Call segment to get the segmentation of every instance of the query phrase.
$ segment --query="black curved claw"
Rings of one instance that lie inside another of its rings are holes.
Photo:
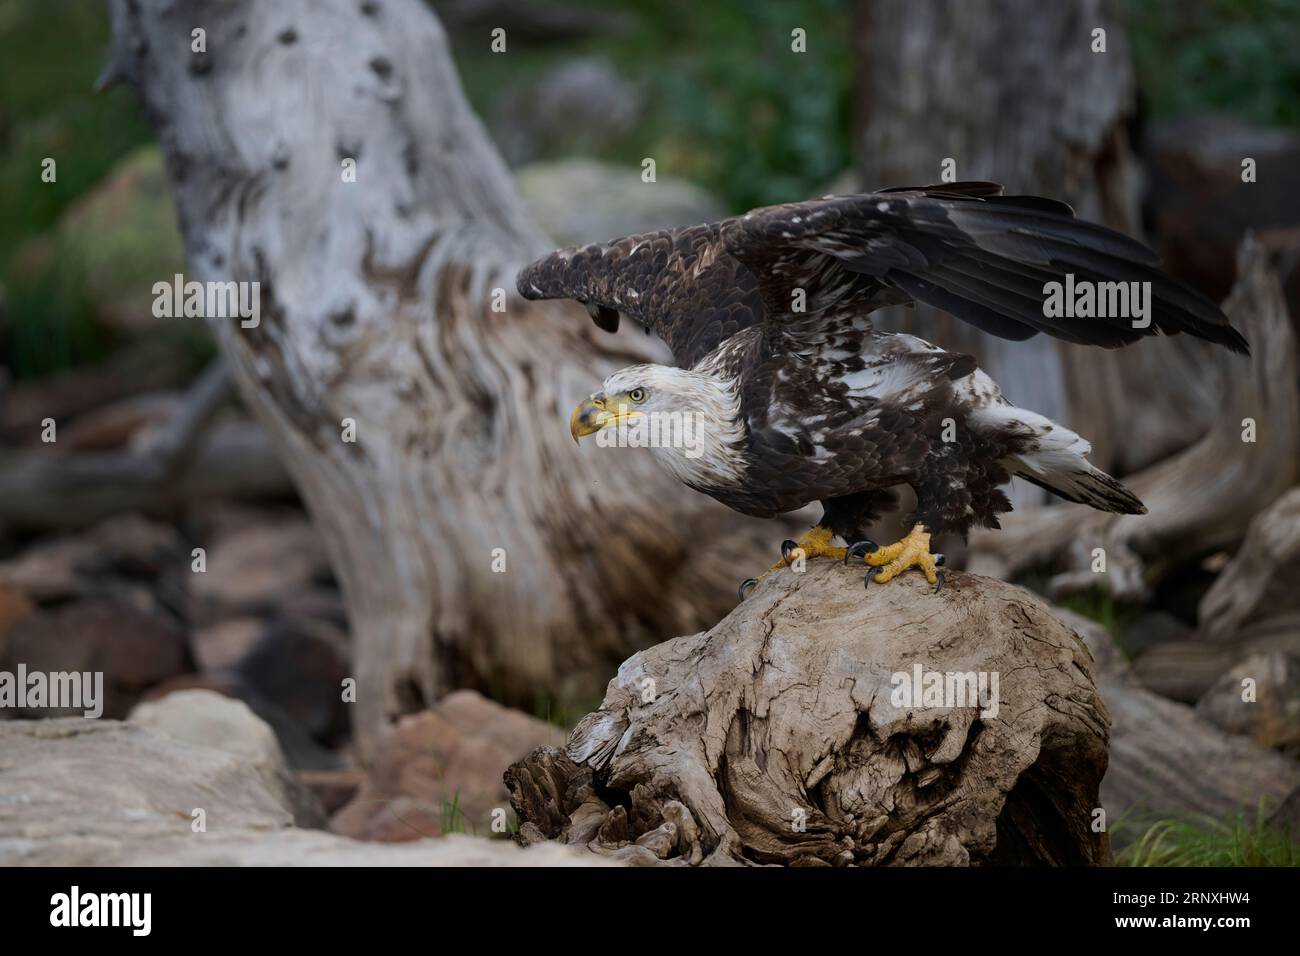
[[[945,581],[945,575],[943,571],[937,571],[937,582],[934,588],[934,593],[938,593],[943,588]]]
[[[745,600],[749,591],[758,584],[758,579],[750,577],[741,582],[738,589],[738,596],[741,601]]]
[[[800,547],[797,542],[786,538],[781,544],[781,553],[783,561],[788,564],[791,562],[789,556],[792,551],[796,550]]]
[[[864,577],[864,587],[869,587],[875,575],[877,575],[883,568],[883,566],[875,566],[869,567]]]
[[[932,556],[936,567],[942,567],[945,563],[945,555],[941,553],[937,553]]]
[[[859,558],[879,550],[879,546],[868,538],[860,541],[850,544],[846,550],[844,563],[846,566],[851,558]]]

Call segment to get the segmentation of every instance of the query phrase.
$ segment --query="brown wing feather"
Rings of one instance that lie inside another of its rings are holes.
[[[1018,340],[1042,332],[1077,343],[1116,347],[1152,334],[1185,332],[1245,353],[1249,346],[1213,302],[1155,268],[1156,255],[1142,243],[1102,226],[1076,219],[1068,205],[1039,197],[1002,197],[987,183],[956,183],[818,200],[760,209],[722,223],[722,242],[759,280],[772,317],[792,318],[788,305],[791,289],[808,286],[818,291],[817,309],[844,309],[860,303],[863,312],[884,304],[882,287],[895,290],[895,298],[922,300],[995,335]],[[1066,273],[1092,281],[1150,282],[1154,299],[1150,327],[1136,329],[1126,317],[1052,318],[1043,315],[1043,283],[1064,280]]]
[[[1040,197],[1002,196],[996,183],[971,182],[896,189],[763,208],[717,223],[651,233],[556,252],[526,267],[517,278],[518,289],[527,298],[572,298],[587,304],[598,326],[616,329],[618,312],[634,318],[666,340],[678,364],[688,368],[737,331],[762,322],[795,338],[816,330],[820,319],[864,314],[888,304],[920,299],[994,335],[1019,340],[1043,332],[1074,343],[1117,347],[1151,334],[1184,332],[1247,353],[1247,343],[1213,302],[1155,268],[1156,256],[1147,246],[1113,230],[1075,218],[1069,205]],[[1150,281],[1154,300],[1150,326],[1136,329],[1126,317],[1054,318],[1043,315],[1044,283],[1064,280],[1067,273],[1089,281]]]
[[[721,246],[718,222],[676,230],[665,230],[555,252],[525,267],[516,279],[519,293],[529,299],[570,298],[586,303],[601,328],[617,327],[611,309],[636,320],[665,340],[680,367],[690,367],[731,335],[764,319],[764,305],[754,277]]]

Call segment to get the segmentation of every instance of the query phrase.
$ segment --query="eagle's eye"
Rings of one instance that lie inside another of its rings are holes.
[[[646,401],[648,394],[646,389],[642,387],[635,387],[627,393],[629,400],[634,403],[639,404]]]

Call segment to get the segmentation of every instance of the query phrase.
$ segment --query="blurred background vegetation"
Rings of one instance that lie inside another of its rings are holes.
[[[852,4],[847,0],[711,0],[611,0],[575,3],[599,16],[616,16],[623,29],[576,34],[567,42],[514,40],[508,58],[491,54],[481,26],[452,23],[452,41],[468,95],[482,117],[498,115],[503,100],[532,86],[561,64],[583,57],[609,63],[638,93],[636,122],[605,138],[542,143],[539,160],[577,152],[633,168],[653,154],[661,170],[701,185],[730,212],[808,196],[823,188],[851,164]],[[94,0],[0,0],[0,175],[9,186],[0,193],[0,356],[13,379],[30,379],[103,358],[113,347],[122,323],[96,322],[95,310],[139,308],[141,299],[127,290],[171,272],[181,261],[164,180],[148,129],[127,90],[92,95],[109,32],[104,6]],[[1215,108],[1264,125],[1300,127],[1300,4],[1285,0],[1129,0],[1130,33],[1147,109],[1158,120]],[[810,53],[772,70],[769,52],[775,43],[788,44],[791,22],[808,24]],[[35,185],[46,156],[60,156],[56,183]],[[80,241],[94,224],[97,243]]]

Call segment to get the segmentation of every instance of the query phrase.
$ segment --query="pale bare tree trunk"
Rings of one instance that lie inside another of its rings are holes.
[[[956,179],[986,179],[1006,184],[1008,192],[1045,195],[1072,203],[1080,217],[1105,223],[1131,235],[1139,235],[1137,169],[1126,132],[1135,104],[1135,84],[1118,3],[1111,0],[1048,3],[1032,0],[858,0],[857,41],[860,170],[864,188],[940,181],[945,159],[954,159]],[[1132,471],[1187,445],[1203,433],[1213,412],[1217,381],[1206,375],[1208,346],[1189,338],[1145,340],[1118,353],[1074,346],[1041,335],[1019,343],[984,334],[925,306],[890,317],[894,325],[947,347],[973,352],[1011,400],[1069,426],[1093,442],[1092,460],[1105,470]],[[1042,500],[1045,493],[1017,482],[1016,503]],[[1106,52],[1092,52],[1094,29],[1105,29]]]
[[[110,0],[114,40],[106,78],[133,84],[160,139],[175,190],[192,279],[261,282],[261,325],[246,329],[233,319],[210,320],[241,395],[272,435],[327,543],[347,601],[356,646],[357,739],[364,755],[385,722],[458,686],[473,686],[525,707],[596,693],[614,662],[653,639],[706,626],[734,602],[734,584],[765,561],[785,532],[769,524],[757,539],[739,519],[703,497],[685,492],[642,453],[573,447],[566,432],[567,410],[614,368],[658,354],[656,344],[634,336],[601,339],[578,308],[517,301],[512,276],[520,264],[549,247],[531,223],[504,165],[465,102],[440,25],[419,0],[227,0]],[[355,421],[356,442],[343,441],[344,419]],[[205,52],[193,52],[195,30],[204,30]],[[355,160],[356,182],[344,181],[348,160]],[[492,569],[504,548],[505,573]]]

